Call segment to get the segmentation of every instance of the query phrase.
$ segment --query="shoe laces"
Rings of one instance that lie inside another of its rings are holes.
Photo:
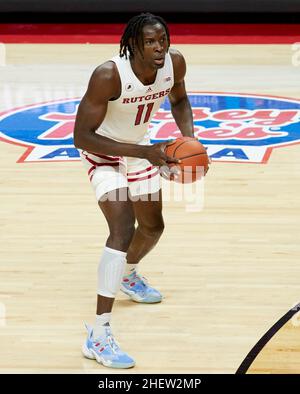
[[[109,327],[105,327],[105,336],[102,336],[98,338],[95,340],[94,341],[96,344],[96,346],[101,345],[103,348],[108,347],[112,350],[113,353],[117,353],[117,352],[120,348],[118,343],[115,339],[113,335],[110,327],[108,326]]]
[[[148,283],[147,277],[146,279],[145,277],[140,275],[134,270],[134,272],[129,276],[133,275],[132,276],[133,281],[138,281],[142,283],[142,285],[146,286]]]
[[[111,331],[110,327],[107,327],[105,331],[106,331],[106,337],[107,341],[106,346],[110,346],[110,347],[114,353],[118,353],[117,352],[119,349],[119,345],[117,341],[115,339]]]

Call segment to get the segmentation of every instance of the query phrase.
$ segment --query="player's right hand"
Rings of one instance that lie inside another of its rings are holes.
[[[165,154],[165,150],[166,146],[171,145],[176,141],[172,141],[170,142],[157,143],[155,144],[147,147],[145,158],[155,166],[166,166],[171,163],[180,163],[180,160],[172,157],[170,157]]]

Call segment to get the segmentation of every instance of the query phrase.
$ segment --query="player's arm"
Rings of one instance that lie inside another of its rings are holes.
[[[148,159],[152,164],[160,166],[165,165],[167,161],[172,162],[178,162],[174,159],[168,158],[163,151],[162,143],[151,146],[145,146],[133,144],[121,143],[95,133],[104,120],[107,110],[108,103],[110,99],[119,98],[121,87],[119,75],[113,62],[107,62],[95,69],[92,75],[86,92],[80,103],[76,117],[74,131],[74,145],[78,148],[90,152],[115,156],[126,156],[144,158]]]
[[[182,54],[178,51],[174,49],[170,49],[170,54],[173,62],[174,78],[174,84],[169,95],[169,99],[171,104],[171,111],[175,121],[183,136],[195,137],[194,136],[193,118],[191,106],[186,92],[184,79],[186,72],[186,65],[185,60]]]

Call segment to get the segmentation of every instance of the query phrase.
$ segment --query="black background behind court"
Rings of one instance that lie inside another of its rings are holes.
[[[125,23],[132,15],[146,11],[162,15],[168,22],[195,23],[300,23],[300,0],[183,0],[153,0],[149,1],[137,0],[47,0],[40,1],[32,0],[0,0],[0,23],[42,23],[46,22],[79,23]]]

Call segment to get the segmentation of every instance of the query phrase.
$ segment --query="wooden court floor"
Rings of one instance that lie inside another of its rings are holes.
[[[250,350],[275,322],[300,301],[300,269],[299,260],[300,200],[300,144],[273,150],[267,164],[254,164],[214,162],[204,182],[204,206],[200,212],[187,212],[185,201],[164,201],[165,232],[157,247],[141,263],[140,271],[165,295],[164,301],[157,305],[142,305],[130,302],[125,295],[119,294],[114,307],[112,326],[118,341],[137,360],[136,368],[121,373],[235,373]],[[25,147],[0,142],[1,224],[0,307],[0,372],[63,372],[110,373],[114,372],[82,357],[80,349],[85,336],[83,321],[93,323],[95,311],[96,272],[99,257],[107,235],[107,227],[98,209],[84,169],[79,161],[48,163],[16,163]],[[94,67],[116,53],[117,45],[60,45],[6,44],[6,63],[0,70],[0,112],[25,105],[60,99],[81,97]],[[291,64],[292,51],[290,45],[177,45],[186,58],[188,68],[186,83],[188,91],[232,92],[265,94],[300,99],[299,68]],[[253,373],[300,373],[300,335],[299,320],[295,315],[264,347],[248,372]]]

